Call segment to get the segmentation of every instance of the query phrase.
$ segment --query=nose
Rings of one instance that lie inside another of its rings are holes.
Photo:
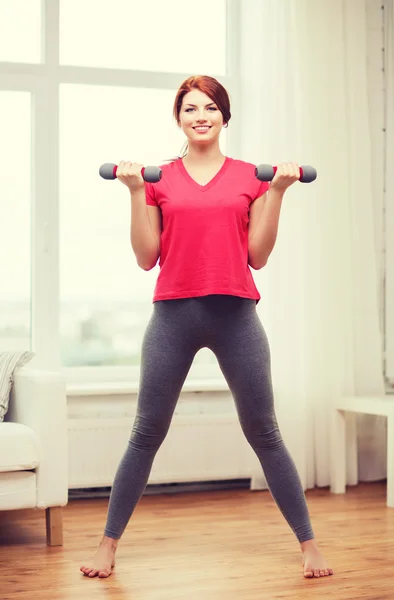
[[[207,120],[206,116],[205,118],[204,110],[202,107],[199,111],[199,113],[196,119],[196,121],[200,123],[201,122],[206,122]]]

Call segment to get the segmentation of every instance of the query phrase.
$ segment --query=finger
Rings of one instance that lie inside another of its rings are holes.
[[[117,166],[116,176],[119,177],[123,175],[124,167],[125,166],[125,162],[122,160],[121,162],[120,160],[118,167]]]
[[[298,165],[296,163],[292,163],[292,175],[298,179],[300,175],[300,173]]]
[[[126,172],[129,177],[135,176],[141,174],[142,165],[132,162],[128,162],[127,165],[127,170]]]
[[[133,163],[133,168],[132,170],[133,174],[140,174],[143,167],[143,165],[138,163]]]
[[[292,178],[296,177],[297,173],[297,165],[294,163],[290,163],[288,164],[289,172],[289,176]]]
[[[286,178],[290,179],[292,180],[297,178],[297,167],[295,163],[292,163],[288,162],[290,163],[285,163],[284,168],[285,166],[285,172]]]
[[[130,161],[128,161],[126,165],[126,171],[127,175],[132,175],[134,172],[134,164]]]
[[[295,163],[289,163],[289,174],[291,177],[296,179],[299,178],[299,169],[297,164]]]
[[[289,167],[288,163],[282,163],[281,166],[281,174],[284,176],[288,176],[289,174]]]

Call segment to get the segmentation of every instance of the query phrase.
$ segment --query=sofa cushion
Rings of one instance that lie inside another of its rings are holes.
[[[37,434],[31,429],[25,425],[16,423],[6,422],[0,423],[0,472],[22,471],[36,468],[39,463],[39,440]]]
[[[30,508],[35,508],[37,505],[37,485],[36,481],[37,477],[35,471],[16,471],[14,472],[0,473],[0,510],[10,510]],[[2,522],[2,527],[12,526],[12,521],[9,519]]]
[[[33,358],[34,353],[29,351],[21,351],[17,352],[4,352],[0,353],[0,422],[4,421],[4,417],[7,412],[9,403],[10,393],[13,382],[14,374],[15,370],[24,365]]]

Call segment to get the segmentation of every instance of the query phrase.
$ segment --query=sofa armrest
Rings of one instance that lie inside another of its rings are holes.
[[[39,465],[36,470],[37,484],[37,507],[42,508],[53,506],[63,506],[67,504],[68,496],[68,460],[67,425],[67,407],[66,388],[63,375],[59,372],[43,370],[26,366],[17,370],[14,377],[14,384],[12,389],[7,420],[27,425],[37,433],[40,442],[39,453]]]

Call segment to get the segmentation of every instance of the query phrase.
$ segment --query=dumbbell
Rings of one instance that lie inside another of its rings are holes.
[[[159,167],[153,166],[142,167],[141,173],[143,178],[146,182],[152,183],[156,183],[161,180],[162,175],[162,171]],[[116,179],[116,175],[118,166],[112,163],[106,163],[101,165],[99,171],[99,175],[103,178],[107,180],[112,180]]]
[[[265,164],[260,164],[255,169],[255,177],[261,181],[271,181],[274,177],[278,167]],[[310,166],[305,165],[300,167],[300,176],[299,181],[303,183],[309,183],[314,181],[317,177],[317,173],[316,169]]]

